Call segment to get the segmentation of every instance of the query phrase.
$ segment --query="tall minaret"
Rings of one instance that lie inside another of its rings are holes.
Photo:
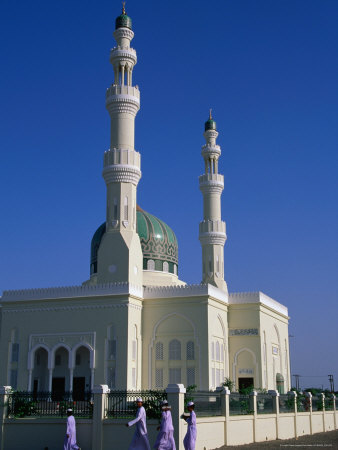
[[[205,128],[204,137],[207,143],[202,148],[202,154],[205,164],[205,173],[199,177],[199,183],[203,196],[203,220],[200,224],[199,229],[199,237],[202,247],[202,269],[203,277],[202,282],[212,284],[227,292],[227,285],[224,279],[224,246],[226,239],[226,233],[225,222],[221,220],[221,195],[224,188],[224,176],[218,173],[218,160],[221,153],[220,146],[216,145],[216,140],[218,133],[216,130],[216,123],[212,118],[210,109],[209,119],[205,124]]]
[[[114,70],[114,82],[106,93],[106,107],[111,117],[111,130],[110,149],[104,153],[104,164],[103,175],[107,188],[106,231],[102,239],[98,253],[98,283],[117,282],[129,282],[141,286],[143,273],[143,261],[141,245],[136,229],[136,204],[137,186],[141,177],[140,164],[140,155],[134,148],[134,128],[135,118],[140,106],[140,92],[137,86],[132,86],[132,77],[133,69],[137,61],[136,51],[130,47],[130,43],[134,36],[131,18],[126,15],[123,1],[122,14],[117,18],[114,36],[118,44],[110,51],[110,61]]]

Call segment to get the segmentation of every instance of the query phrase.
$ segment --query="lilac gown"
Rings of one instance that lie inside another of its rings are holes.
[[[162,414],[160,429],[154,446],[155,450],[176,450],[176,448],[173,434],[174,430],[171,413],[170,411],[163,411]]]
[[[136,418],[128,423],[129,427],[136,424],[136,429],[131,443],[128,450],[151,450],[149,442],[147,433],[146,420],[146,414],[145,410],[142,405],[137,411]]]
[[[64,450],[78,450],[79,448],[76,443],[76,425],[74,416],[70,415],[67,419],[67,428],[66,435],[64,441]],[[69,437],[66,436],[68,435]]]
[[[187,421],[188,427],[186,435],[183,442],[185,450],[195,450],[196,440],[197,435],[196,422],[196,415],[194,411],[191,411],[190,416],[186,421]]]

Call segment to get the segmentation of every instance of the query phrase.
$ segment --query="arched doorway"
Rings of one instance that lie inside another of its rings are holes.
[[[284,378],[282,374],[278,373],[276,375],[276,387],[278,391],[280,394],[284,394]]]
[[[70,390],[69,377],[69,350],[62,345],[55,350],[54,355],[54,366],[52,382],[52,391],[53,399],[58,401],[63,399],[65,392]]]
[[[48,391],[48,382],[49,378],[48,363],[48,353],[46,349],[42,347],[40,347],[35,350],[34,354],[33,365],[33,372],[32,374],[33,384],[31,388],[34,393],[36,393],[39,391]]]
[[[74,365],[73,378],[73,400],[77,401],[80,400],[85,400],[85,393],[90,391],[91,381],[90,356],[90,352],[88,348],[84,346],[81,346],[76,349]]]

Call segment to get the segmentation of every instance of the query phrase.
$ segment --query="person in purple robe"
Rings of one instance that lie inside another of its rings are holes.
[[[130,427],[136,424],[136,429],[131,443],[128,450],[151,450],[150,447],[147,431],[146,420],[146,414],[145,410],[143,406],[143,401],[141,398],[137,398],[136,403],[137,401],[137,409],[136,418],[125,425],[128,427]]]
[[[184,420],[187,422],[188,426],[186,435],[183,442],[185,450],[195,450],[196,440],[197,435],[196,420],[196,415],[194,411],[195,406],[194,402],[189,402],[187,405],[188,410],[191,414],[187,417],[183,416]]]
[[[75,418],[74,418],[72,409],[68,409],[67,412],[67,426],[66,435],[64,441],[64,450],[80,450],[80,449],[76,443],[76,427]]]
[[[174,428],[172,423],[171,408],[166,400],[162,402],[162,407],[161,424],[157,429],[159,432],[153,449],[160,450],[176,450],[175,440],[173,435],[174,431]]]

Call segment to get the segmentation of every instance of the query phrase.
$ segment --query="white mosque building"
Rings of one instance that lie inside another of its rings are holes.
[[[164,222],[139,207],[137,203],[137,188],[141,175],[141,154],[134,149],[134,121],[140,107],[140,90],[133,82],[133,71],[137,61],[136,51],[129,45],[134,37],[131,20],[124,10],[116,20],[115,39],[117,43],[109,54],[114,73],[114,82],[106,91],[106,105],[111,121],[111,146],[104,154],[103,176],[107,189],[106,221],[95,231],[91,244],[90,278],[80,286],[4,291],[0,301],[0,385],[9,385],[18,390],[71,391],[79,397],[96,384],[107,384],[112,389],[163,389],[170,383],[196,384],[200,390],[216,389],[227,377],[235,382],[236,389],[247,386],[284,391],[290,390],[290,375],[287,308],[261,292],[243,293],[229,293],[224,276],[224,246],[226,239],[226,228],[221,216],[221,197],[225,180],[217,168],[222,149],[216,143],[218,133],[211,115],[205,124],[205,144],[201,147],[205,170],[199,178],[204,214],[199,226],[199,238],[202,248],[202,283],[190,286],[178,278],[178,245],[174,231]]]

